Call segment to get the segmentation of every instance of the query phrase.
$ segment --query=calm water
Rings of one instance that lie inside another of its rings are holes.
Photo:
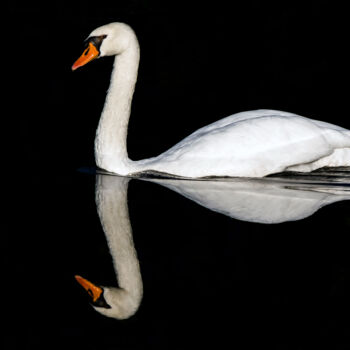
[[[32,174],[22,198],[16,200],[11,218],[13,233],[7,237],[4,253],[6,270],[10,272],[5,284],[6,298],[9,348],[33,349],[74,346],[79,349],[180,349],[190,345],[194,348],[209,345],[230,344],[240,349],[251,348],[251,343],[268,344],[271,349],[294,349],[293,344],[306,337],[314,343],[331,340],[332,349],[345,349],[350,343],[349,301],[350,261],[349,249],[350,235],[350,169],[339,169],[300,176],[290,174],[258,180],[226,179],[222,180],[188,181],[161,179],[128,179],[89,172],[56,173],[52,175]],[[101,315],[90,306],[89,295],[75,282],[74,275],[78,274],[104,286],[118,286],[113,260],[122,283],[131,295],[130,318],[119,320]],[[137,288],[143,289],[143,298],[138,297]],[[137,258],[131,254],[136,250]]]

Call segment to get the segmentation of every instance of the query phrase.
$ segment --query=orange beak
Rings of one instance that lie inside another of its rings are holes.
[[[93,302],[96,302],[101,295],[103,291],[103,289],[102,288],[95,285],[89,281],[80,276],[76,275],[75,278],[80,285],[85,289],[92,298]]]
[[[72,69],[73,71],[82,66],[95,59],[99,56],[99,52],[97,48],[90,42],[88,46],[84,51],[82,55],[76,60],[72,67]]]

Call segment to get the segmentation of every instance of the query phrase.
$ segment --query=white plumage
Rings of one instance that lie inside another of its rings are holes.
[[[112,23],[98,28],[91,33],[90,37],[104,37],[100,47],[99,56],[116,55],[114,67],[111,78],[111,82],[97,132],[95,143],[95,155],[97,165],[104,170],[121,175],[131,175],[147,171],[161,172],[180,177],[195,178],[214,176],[249,177],[261,177],[271,174],[289,170],[306,172],[327,166],[350,166],[350,131],[332,124],[310,119],[286,112],[271,110],[260,110],[237,113],[200,129],[193,133],[164,153],[154,158],[138,161],[131,161],[128,157],[126,146],[127,129],[132,98],[137,77],[139,58],[139,46],[136,36],[130,27],[122,23]]]
[[[152,161],[145,162],[149,168],[174,174],[189,177],[198,177],[215,175],[220,176],[234,176],[259,177],[287,170],[310,171],[323,166],[350,165],[350,132],[344,129],[289,113],[270,110],[258,110],[239,113],[218,121],[197,131]]]

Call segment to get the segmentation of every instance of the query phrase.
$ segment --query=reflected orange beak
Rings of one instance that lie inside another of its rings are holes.
[[[92,298],[93,302],[96,302],[101,295],[103,291],[104,290],[100,287],[95,285],[89,281],[80,276],[76,275],[75,278],[80,285],[85,289]]]
[[[99,56],[99,52],[97,48],[90,42],[88,46],[84,51],[82,55],[76,60],[72,67],[72,69],[73,71],[82,66],[83,66],[88,63],[95,59]]]

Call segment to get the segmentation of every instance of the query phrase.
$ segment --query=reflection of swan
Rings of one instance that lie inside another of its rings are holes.
[[[301,219],[311,215],[323,206],[334,202],[350,199],[350,186],[338,184],[334,186],[319,183],[293,182],[291,180],[269,178],[264,179],[231,179],[223,181],[209,180],[205,181],[181,180],[147,179],[147,180],[164,186],[188,198],[209,209],[240,220],[263,223],[277,223]],[[105,175],[97,175],[96,184],[96,203],[102,226],[105,233],[117,276],[119,288],[107,287],[100,287],[79,276],[75,276],[77,280],[91,295],[95,309],[103,315],[119,319],[124,319],[133,315],[138,309],[142,299],[143,287],[139,264],[133,244],[132,234],[127,205],[127,191],[129,178]]]
[[[261,177],[286,170],[309,171],[326,166],[350,166],[350,131],[328,123],[309,119],[291,113],[269,110],[263,110],[244,112],[232,115],[198,130],[164,153],[154,158],[133,162],[128,157],[126,146],[127,129],[132,98],[136,81],[139,61],[139,45],[133,30],[127,25],[120,23],[112,23],[93,30],[86,42],[88,46],[82,55],[74,64],[72,68],[74,70],[97,57],[117,55],[114,66],[109,90],[96,134],[95,145],[96,162],[99,167],[113,173],[128,175],[146,171],[162,172],[177,176],[193,178],[211,176]]]
[[[252,222],[267,223],[278,223],[289,221],[299,220],[311,215],[319,209],[324,206],[338,201],[350,199],[350,186],[333,186],[318,184],[303,184],[296,182],[280,181],[272,179],[230,179],[223,181],[170,180],[156,179],[148,180],[162,185],[184,196],[209,209],[240,220]]]
[[[119,288],[109,287],[102,287],[95,285],[79,276],[75,276],[78,281],[89,293],[93,300],[93,305],[97,311],[107,316],[122,319],[128,318],[136,312],[141,302],[143,291],[143,287],[139,264],[134,247],[127,205],[127,189],[129,179],[112,176],[108,176],[98,175],[96,185],[96,203],[102,226],[105,233],[117,276]]]

